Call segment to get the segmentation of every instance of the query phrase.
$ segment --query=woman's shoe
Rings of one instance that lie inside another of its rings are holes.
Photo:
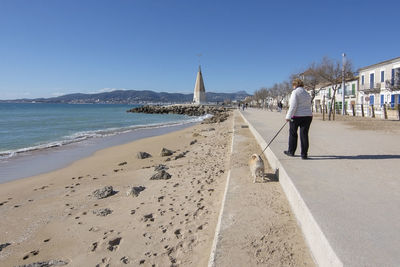
[[[284,151],[283,153],[288,156],[293,157],[294,157],[294,153],[288,152],[290,151]]]

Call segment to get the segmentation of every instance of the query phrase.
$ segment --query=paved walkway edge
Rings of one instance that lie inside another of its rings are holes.
[[[304,235],[306,242],[309,247],[314,260],[318,266],[334,267],[343,266],[343,264],[334,251],[329,243],[329,242],[320,228],[306,204],[279,160],[270,148],[267,148],[264,153],[271,167],[277,171],[280,183],[291,207],[297,219],[297,221]],[[267,142],[263,138],[244,116],[241,112],[239,112],[253,134],[261,149],[263,149],[267,146]]]
[[[231,172],[229,169],[227,176],[223,197],[220,210],[215,232],[212,246],[209,260],[208,265],[208,267],[214,267],[215,265],[215,258],[218,242],[220,235],[222,217],[224,212],[225,203],[230,180]],[[233,118],[232,129],[232,136],[230,154],[234,153],[233,152],[234,137],[235,135],[234,129],[235,123]]]

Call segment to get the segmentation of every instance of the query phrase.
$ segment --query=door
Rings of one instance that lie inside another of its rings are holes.
[[[391,95],[391,108],[394,108],[395,102],[395,95]]]

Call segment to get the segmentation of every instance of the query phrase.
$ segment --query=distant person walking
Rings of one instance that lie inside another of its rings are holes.
[[[282,110],[283,104],[282,106],[282,101],[279,101],[277,105],[278,107],[278,112],[281,112]]]
[[[311,97],[304,88],[304,84],[302,80],[296,78],[292,83],[294,91],[293,89],[289,102],[289,109],[286,116],[286,120],[290,121],[289,138],[288,150],[283,152],[288,156],[294,156],[296,149],[297,149],[298,129],[300,127],[301,155],[301,159],[308,159],[309,140],[308,135],[309,130],[312,120],[311,101]]]

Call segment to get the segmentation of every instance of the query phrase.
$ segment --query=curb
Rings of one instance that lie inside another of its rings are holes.
[[[319,266],[324,266],[341,267],[343,264],[334,251],[329,243],[329,242],[317,223],[309,209],[284,168],[279,160],[270,148],[267,148],[264,153],[271,167],[278,171],[279,181],[287,198],[293,212],[302,231],[315,263]],[[249,126],[249,128],[261,148],[265,148],[268,145],[262,137],[243,115],[240,111],[239,112],[243,119]]]
[[[223,215],[225,204],[227,193],[229,186],[230,178],[231,174],[231,170],[229,170],[228,173],[224,191],[224,193],[222,201],[220,210],[213,241],[212,247],[208,264],[208,267],[214,267],[215,265],[215,260],[216,252],[220,234],[222,217]],[[232,136],[231,147],[230,151],[232,155],[233,152],[234,136],[235,136],[234,129],[235,123],[233,119],[232,128]]]

